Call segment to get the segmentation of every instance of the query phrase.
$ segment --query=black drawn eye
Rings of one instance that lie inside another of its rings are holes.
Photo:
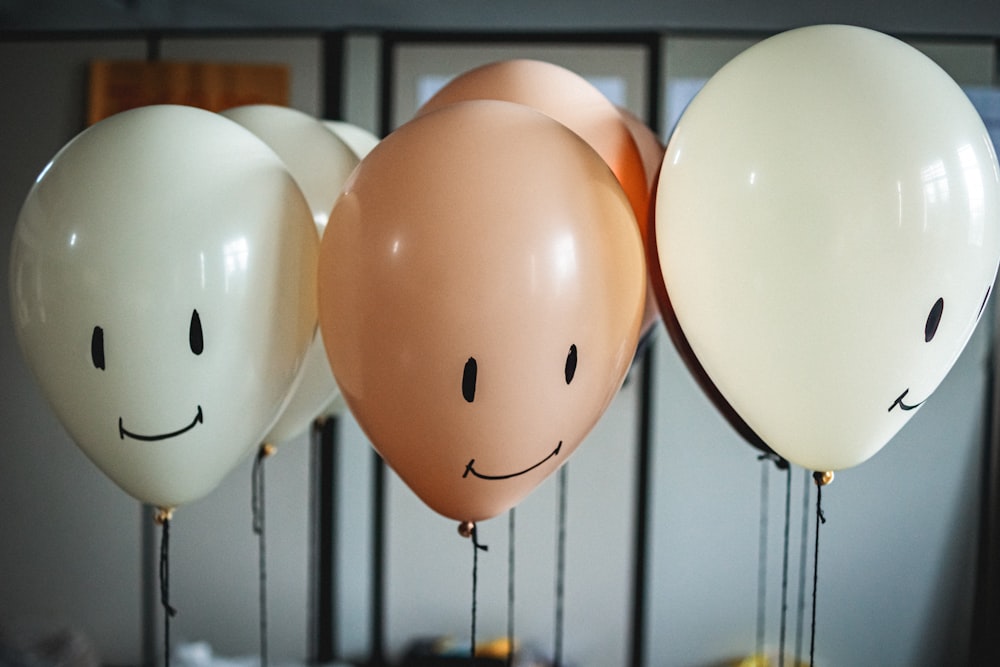
[[[565,378],[567,385],[571,383],[576,371],[578,360],[577,348],[575,344],[571,344],[565,365]]]
[[[462,384],[462,392],[463,396],[467,402],[473,402],[475,397],[477,374],[477,363],[475,358],[470,357],[466,363],[464,369]]]
[[[204,346],[203,332],[200,317],[196,309],[192,313],[189,329],[189,343],[191,350],[195,355],[199,355],[203,352]]]
[[[95,326],[92,333],[91,348],[91,354],[93,363],[96,369],[105,370],[104,332],[100,326]]]
[[[930,311],[925,324],[925,342],[930,342],[936,334],[942,315],[944,306],[943,298],[939,298],[933,305]]]

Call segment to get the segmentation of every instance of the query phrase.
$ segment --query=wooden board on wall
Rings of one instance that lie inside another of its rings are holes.
[[[287,106],[289,102],[290,75],[288,66],[277,64],[250,64],[162,61],[93,60],[90,64],[88,112],[88,124],[92,124],[111,115],[132,108],[153,104],[182,104],[216,111],[247,104],[270,104]]]

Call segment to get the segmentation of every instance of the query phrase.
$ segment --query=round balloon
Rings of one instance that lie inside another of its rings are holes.
[[[286,107],[260,104],[237,107],[224,111],[223,115],[247,128],[264,141],[277,153],[302,191],[311,209],[319,235],[325,229],[330,211],[346,180],[359,161],[353,150],[326,127],[323,122],[303,112]],[[327,360],[320,332],[318,328],[306,354],[299,378],[290,400],[278,420],[265,437],[266,442],[277,443],[289,440],[303,432],[337,397],[339,391]]]
[[[643,250],[629,203],[608,167],[582,139],[556,121],[521,104],[483,100],[457,103],[412,120],[383,139],[359,165],[334,208],[321,246],[319,273],[320,322],[331,365],[347,404],[379,453],[419,497],[440,514],[461,521],[482,521],[509,509],[567,460],[619,390],[635,350],[645,291]]]
[[[324,122],[328,129],[335,133],[339,139],[349,146],[359,160],[364,158],[375,146],[379,141],[378,137],[367,130],[356,125],[343,121],[328,120]]]
[[[656,242],[666,294],[696,357],[726,400],[764,442],[786,459],[813,470],[837,470],[860,464],[882,448],[934,391],[966,344],[982,312],[996,274],[1000,245],[998,222],[1000,183],[995,153],[983,123],[964,93],[936,64],[910,46],[876,31],[848,26],[826,25],[795,29],[758,43],[731,61],[712,77],[686,110],[668,144],[656,196]]]
[[[617,108],[602,92],[580,75],[556,64],[530,59],[514,59],[487,64],[468,71],[452,79],[425,103],[417,112],[417,117],[457,101],[488,99],[513,102],[528,106],[550,116],[578,134],[604,159],[625,191],[637,220],[644,229],[649,209],[649,191],[641,153],[625,120]]]
[[[216,487],[224,475],[257,446],[282,409],[316,328],[315,279],[318,238],[307,203],[278,156],[252,133],[218,114],[189,107],[163,105],[139,108],[110,117],[82,132],[58,152],[29,191],[14,230],[10,267],[11,306],[17,338],[33,373],[64,427],[89,458],[119,486],[139,500],[166,509],[196,500]]]
[[[360,160],[351,147],[321,121],[301,111],[287,107],[265,104],[253,104],[226,109],[221,114],[248,129],[270,146],[282,160],[300,188],[312,211],[318,230],[322,233],[333,205],[345,181]]]

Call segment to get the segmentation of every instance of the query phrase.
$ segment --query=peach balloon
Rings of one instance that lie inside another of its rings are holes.
[[[606,164],[583,140],[553,119],[520,104],[483,100],[458,103],[414,119],[386,137],[361,161],[334,207],[321,246],[319,266],[320,323],[330,363],[348,406],[382,458],[431,509],[458,521],[483,521],[511,508],[565,462],[602,415],[620,387],[636,347],[646,283],[643,249],[630,205]]]
[[[637,221],[644,227],[650,206],[649,191],[641,153],[619,110],[603,93],[581,76],[556,64],[530,59],[516,59],[492,63],[472,69],[451,80],[417,111],[418,116],[458,101],[485,99],[509,101],[529,106],[557,120],[583,138],[603,159],[614,173],[630,202]]]

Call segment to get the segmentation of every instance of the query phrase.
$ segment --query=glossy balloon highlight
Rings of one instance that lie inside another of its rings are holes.
[[[435,511],[459,521],[483,521],[514,506],[571,455],[617,393],[635,351],[645,291],[642,245],[628,200],[606,164],[581,138],[554,120],[525,106],[492,100],[456,103],[414,119],[383,139],[361,162],[334,208],[321,247],[319,271],[320,320],[329,359],[348,406],[380,455],[414,492]]]
[[[11,305],[16,335],[30,367],[62,424],[87,456],[120,487],[139,500],[166,509],[196,500],[211,491],[227,473],[256,446],[282,410],[316,326],[315,268],[318,240],[308,205],[278,156],[253,134],[220,115],[189,107],[163,105],[140,108],[113,116],[86,129],[56,154],[28,193],[13,233],[10,268]]]
[[[943,70],[916,49],[874,30],[832,25],[794,29],[750,47],[712,77],[686,110],[668,144],[656,195],[656,248],[667,297],[691,349],[722,396],[766,444],[788,460],[817,471],[838,470],[862,463],[884,446],[930,396],[952,366],[976,326],[995,278],[1000,250],[1000,172],[987,130],[965,94]]]

